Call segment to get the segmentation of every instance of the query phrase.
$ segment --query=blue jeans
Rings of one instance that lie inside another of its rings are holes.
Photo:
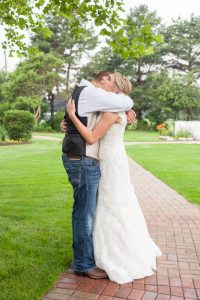
[[[100,169],[98,160],[90,157],[83,157],[79,159],[68,158],[67,154],[63,153],[62,158],[64,167],[68,175],[69,180],[72,185],[74,194],[74,200],[72,216],[73,250],[74,254],[73,263],[75,272],[85,272],[95,267],[94,253],[93,248],[93,238],[92,236],[95,216],[97,199],[97,191],[99,183],[100,175]]]

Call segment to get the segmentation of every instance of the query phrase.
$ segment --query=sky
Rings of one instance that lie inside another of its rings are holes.
[[[156,11],[158,16],[162,18],[163,23],[168,24],[170,23],[172,19],[175,19],[179,17],[179,16],[183,19],[188,19],[192,13],[195,15],[200,15],[200,0],[146,0],[124,0],[126,12],[127,10],[128,12],[130,8],[133,8],[142,4],[146,4],[149,8],[152,11]],[[15,56],[12,58],[7,58],[8,71],[12,71],[14,70],[16,65],[19,61],[19,60],[20,59]],[[5,67],[4,53],[0,46],[0,69],[6,68]]]
[[[148,6],[150,10],[157,11],[158,16],[162,18],[164,22],[164,23],[168,24],[171,22],[172,18],[178,18],[179,16],[184,19],[188,19],[192,13],[196,15],[200,15],[200,1],[198,0],[146,0],[124,0],[126,10],[128,10],[132,7],[133,8],[142,4],[146,4]]]

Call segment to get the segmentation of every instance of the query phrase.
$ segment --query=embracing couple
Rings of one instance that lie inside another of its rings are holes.
[[[128,161],[123,142],[124,133],[127,121],[134,123],[135,114],[131,109],[134,101],[127,95],[131,92],[132,86],[128,78],[117,72],[106,70],[98,73],[92,82],[83,79],[75,88],[67,105],[67,113],[60,127],[66,130],[62,148],[63,154],[63,163],[73,188],[74,198],[72,217],[73,245],[73,269],[76,274],[82,274],[95,279],[109,277],[109,279],[120,284],[127,283],[137,279],[152,275],[156,269],[156,257],[161,255],[161,251],[150,237],[144,217],[136,196],[130,179]]]

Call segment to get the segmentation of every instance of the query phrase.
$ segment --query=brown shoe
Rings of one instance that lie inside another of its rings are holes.
[[[97,267],[95,267],[95,268],[83,273],[85,275],[89,277],[89,278],[96,279],[101,279],[106,278],[108,277],[107,273],[103,270]]]

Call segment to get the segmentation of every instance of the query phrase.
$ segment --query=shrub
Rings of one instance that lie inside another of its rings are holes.
[[[37,107],[37,105],[33,106],[32,102],[30,101],[30,97],[26,97],[22,96],[21,97],[17,97],[14,103],[12,103],[12,110],[21,110],[33,112],[33,107]]]
[[[11,109],[11,104],[8,102],[3,102],[1,103],[0,104],[0,124],[3,124],[3,120],[5,112]]]
[[[163,136],[168,136],[169,134],[169,130],[165,129],[167,128],[163,128],[158,130],[160,135]]]
[[[127,124],[126,129],[129,130],[133,130],[137,129],[138,123],[138,121],[137,118],[133,124]]]
[[[49,114],[44,115],[43,119],[37,124],[34,130],[38,131],[51,132],[61,132],[60,125],[60,124],[64,117],[65,113],[66,112],[57,112],[54,116],[52,120],[51,117]]]
[[[60,126],[61,121],[63,120],[64,116],[65,113],[63,112],[57,112],[54,117],[54,130],[59,132],[61,131]]]
[[[174,132],[175,122],[173,119],[168,119],[165,121],[165,125],[167,129],[171,132]]]
[[[150,129],[151,131],[155,131],[158,129],[156,128],[158,123],[154,120],[151,120],[150,123]]]
[[[21,110],[10,110],[5,113],[4,122],[4,126],[7,132],[10,139],[15,140],[29,140],[31,137],[31,132],[33,128],[34,122],[34,117],[30,112]]]
[[[48,123],[44,122],[45,123],[40,123],[36,124],[36,126],[34,128],[35,131],[42,132],[52,132],[54,131]]]
[[[178,132],[177,131],[176,136],[177,138],[182,137],[183,138],[187,138],[192,137],[192,134],[189,132],[185,130],[186,131],[183,130]]]
[[[137,129],[144,130],[150,130],[151,128],[150,121],[148,119],[144,119],[142,120],[138,120],[137,125]]]
[[[3,127],[0,126],[0,141],[5,141],[6,137],[6,133]]]
[[[41,110],[41,118],[45,112],[46,112],[48,108],[48,104],[46,101],[42,101],[41,97],[37,96],[19,96],[21,97],[17,97],[14,103],[12,103],[12,107],[10,107],[14,110],[20,110],[29,111],[34,114],[35,110],[40,106]]]

